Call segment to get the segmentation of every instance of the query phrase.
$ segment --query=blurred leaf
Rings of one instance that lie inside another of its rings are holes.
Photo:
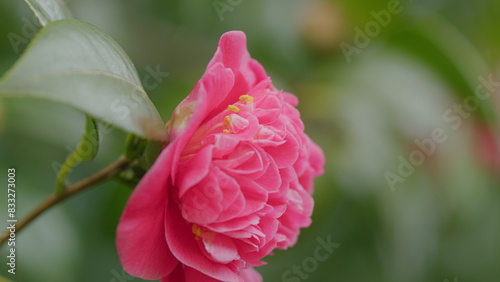
[[[140,159],[141,165],[142,168],[147,171],[153,164],[156,160],[159,155],[164,144],[160,142],[150,141],[148,141],[144,153]]]
[[[487,74],[488,67],[481,55],[460,31],[443,18],[436,16],[427,22],[417,25],[413,28],[407,30],[398,34],[392,38],[392,43],[415,56],[432,67],[444,80],[454,88],[455,92],[459,97],[464,98],[475,95],[476,88],[479,84],[479,76]],[[493,120],[494,112],[490,102],[486,101],[481,101],[478,113],[478,117],[484,120]]]
[[[77,147],[66,160],[59,172],[57,176],[56,193],[60,193],[64,192],[66,180],[68,175],[78,163],[89,161],[94,159],[98,151],[99,143],[99,139],[96,121],[86,115],[86,124],[84,132],[80,141]]]
[[[69,18],[73,18],[72,17],[71,13],[65,4],[63,0],[24,0],[29,6],[39,20],[42,26],[44,26],[53,21]]]
[[[153,164],[160,153],[164,143],[143,139],[130,133],[127,137],[124,156],[134,161],[129,166],[129,167],[120,174],[119,178],[127,184],[135,187],[138,183]]]
[[[126,139],[125,150],[124,154],[126,158],[133,159],[131,160],[136,159],[143,154],[145,148],[147,143],[147,140],[145,140],[133,134],[129,134]]]
[[[2,276],[0,276],[0,282],[12,282],[12,281]]]
[[[45,99],[71,106],[93,117],[140,136],[156,140],[165,140],[166,133],[163,121],[142,87],[134,66],[126,54],[114,40],[93,25],[73,19],[66,19],[50,23],[44,27],[31,43],[21,58],[0,81],[0,97],[25,97]]]

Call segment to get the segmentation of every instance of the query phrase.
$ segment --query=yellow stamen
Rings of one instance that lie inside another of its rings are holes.
[[[230,104],[227,108],[228,111],[231,111],[235,113],[239,113],[240,111],[240,110],[237,106],[231,105]]]
[[[249,95],[243,95],[239,97],[239,99],[241,102],[245,102],[245,103],[249,102],[253,102],[254,101],[254,97],[253,97]]]
[[[229,134],[232,132],[229,130],[225,129],[224,128],[223,133]]]
[[[225,117],[224,120],[224,128],[225,126],[228,130],[229,129],[232,123],[231,117],[229,115]]]
[[[202,236],[203,238],[204,232],[198,225],[194,224],[192,226],[192,233],[196,235],[195,240],[199,240]]]

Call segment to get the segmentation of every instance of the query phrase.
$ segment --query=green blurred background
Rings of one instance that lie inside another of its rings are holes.
[[[465,111],[458,120],[454,107],[468,101],[480,84],[480,77],[500,82],[500,2],[493,0],[403,0],[383,26],[374,19],[392,7],[394,1],[262,0],[224,0],[208,1],[180,0],[71,0],[68,4],[75,17],[97,25],[113,37],[129,55],[142,78],[148,76],[148,70],[157,68],[170,74],[146,91],[166,122],[177,103],[188,94],[203,72],[223,32],[236,29],[246,31],[250,53],[265,66],[277,87],[297,94],[307,134],[324,149],[327,159],[325,175],[317,179],[314,197],[316,203],[312,226],[303,231],[296,246],[266,259],[269,265],[258,268],[266,281],[282,281],[294,277],[300,281],[451,281],[500,281],[500,147],[499,138],[500,88],[493,82],[490,97],[481,101],[479,108]],[[109,182],[98,186],[53,208],[18,235],[17,275],[6,274],[6,247],[2,246],[1,275],[20,281],[142,281],[125,275],[118,260],[114,243],[116,226],[131,189],[117,182]],[[84,115],[69,108],[43,101],[0,99],[0,168],[2,187],[6,187],[7,168],[16,167],[18,216],[24,215],[53,191],[55,176],[52,166],[54,162],[62,163],[69,152],[77,143],[84,125]],[[32,14],[23,1],[1,1],[0,6],[0,73],[4,73],[16,60],[37,28]],[[97,171],[118,157],[123,150],[125,134],[117,130],[105,135],[97,160],[78,166],[70,178],[75,181]],[[432,138],[435,129],[441,129],[447,137],[406,177],[391,187],[386,178],[387,172],[397,174],[402,158],[424,154],[414,141]],[[311,262],[319,238],[341,244],[325,261]],[[6,191],[1,191],[0,220],[5,225]],[[283,277],[294,265],[302,267],[303,277],[293,274]],[[13,33],[24,39],[13,46],[8,37]],[[346,46],[358,48],[346,57]],[[368,32],[363,42],[358,31]]]

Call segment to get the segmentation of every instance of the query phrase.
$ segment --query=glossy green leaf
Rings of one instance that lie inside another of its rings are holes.
[[[29,6],[30,8],[35,14],[42,26],[46,25],[50,22],[63,19],[72,18],[71,13],[65,4],[69,0],[24,0]]]
[[[96,122],[90,117],[86,115],[86,125],[83,134],[79,143],[76,148],[69,156],[61,168],[57,176],[56,182],[56,193],[62,193],[66,186],[66,181],[67,177],[76,165],[82,162],[90,161],[94,159],[97,154],[99,145],[99,138],[97,126]]]
[[[27,97],[45,99],[71,106],[95,118],[134,134],[153,140],[166,140],[166,131],[163,121],[142,87],[134,66],[126,54],[115,41],[96,27],[83,21],[71,19],[64,19],[47,24],[30,44],[21,58],[0,81],[0,97]]]

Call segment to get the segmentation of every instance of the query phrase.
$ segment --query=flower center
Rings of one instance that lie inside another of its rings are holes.
[[[206,231],[205,232],[202,228],[195,224],[193,224],[192,227],[192,233],[196,235],[195,239],[198,240],[201,238],[202,238]]]

